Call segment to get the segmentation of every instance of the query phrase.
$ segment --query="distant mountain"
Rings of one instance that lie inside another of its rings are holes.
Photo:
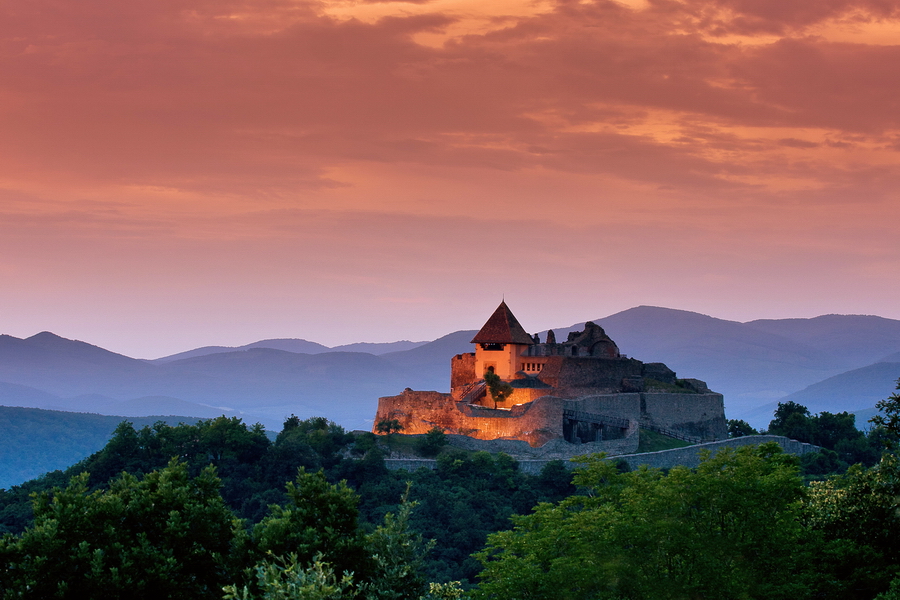
[[[425,344],[428,342],[420,342],[402,341],[382,343],[375,343],[361,342],[337,346],[330,348],[321,344],[301,339],[286,338],[262,340],[238,347],[212,346],[203,347],[163,357],[147,362],[164,363],[213,354],[233,352],[259,348],[265,348],[305,354],[315,354],[331,352],[363,352],[376,355],[392,352],[408,350]]]
[[[844,411],[853,412],[858,410],[873,409],[876,403],[892,394],[896,389],[897,380],[900,379],[900,363],[886,363],[882,362],[849,371],[816,383],[778,400],[749,412],[747,420],[753,424],[753,419],[763,427],[763,419],[767,425],[778,402],[792,401],[807,407],[813,413],[824,411],[835,413]]]
[[[855,417],[855,423],[857,428],[866,431],[870,429],[871,427],[870,419],[880,412],[873,406],[872,408],[850,411]]]
[[[213,418],[221,415],[241,417],[244,421],[253,423],[260,421],[259,417],[239,411],[205,405],[164,396],[152,396],[123,400],[119,400],[98,394],[87,394],[69,398],[64,398],[29,387],[0,381],[0,406],[47,409],[46,410],[130,417],[141,417],[149,415],[189,415],[194,418]]]
[[[810,347],[821,349],[833,356],[843,364],[869,365],[884,360],[885,355],[893,353],[899,355],[900,321],[867,315],[836,315],[832,314],[806,319],[757,320],[744,324],[750,327],[785,337]]]
[[[164,363],[213,354],[236,352],[256,348],[265,348],[281,350],[289,352],[308,354],[313,354],[331,351],[327,346],[302,339],[268,339],[237,347],[213,346],[208,346],[195,349],[156,359],[148,362]]]
[[[646,362],[663,361],[683,377],[694,377],[707,381],[711,388],[724,394],[729,415],[740,415],[825,379],[853,369],[865,367],[892,350],[900,350],[900,321],[870,317],[830,315],[813,319],[792,319],[743,323],[719,319],[686,311],[642,306],[596,320],[617,343],[623,352]]]
[[[287,415],[324,416],[350,428],[370,428],[379,396],[399,394],[404,388],[449,391],[449,363],[453,355],[474,350],[470,342],[477,330],[454,332],[431,342],[397,342],[389,344],[350,344],[334,349],[302,339],[264,340],[238,348],[206,347],[151,361],[138,360],[45,332],[24,340],[0,335],[0,389],[0,403],[133,414],[148,410],[212,416],[210,410],[239,415],[278,431]],[[827,379],[868,366],[885,357],[900,356],[900,322],[879,317],[828,315],[811,319],[759,320],[741,324],[688,311],[642,306],[596,320],[618,344],[623,353],[646,362],[665,362],[682,377],[699,378],[724,395],[728,417],[740,418]],[[848,393],[840,411],[873,406],[871,393]],[[583,329],[583,322],[567,327],[554,328],[558,340],[565,340],[568,332]]]
[[[338,352],[307,354],[264,348],[210,354],[161,363],[146,362],[111,353],[93,346],[53,336],[52,344],[36,343],[33,337],[25,340],[4,336],[0,341],[0,383],[0,401],[10,405],[22,405],[67,410],[88,410],[118,414],[133,414],[148,410],[185,410],[196,416],[210,417],[216,414],[241,414],[247,421],[259,420],[270,429],[280,430],[284,419],[292,413],[302,417],[322,415],[352,428],[370,428],[378,396],[400,393],[411,381],[422,381],[418,376],[382,358],[368,353]]]
[[[405,340],[393,342],[381,343],[362,342],[342,345],[332,347],[329,351],[354,352],[364,352],[376,355],[381,355],[393,352],[405,351],[413,349],[429,343],[428,341],[422,341],[416,342]]]
[[[0,406],[0,484],[0,488],[9,488],[53,470],[65,469],[101,449],[124,417],[51,411],[31,408],[19,408]],[[198,419],[190,417],[179,417],[145,416],[129,419],[137,429],[161,420],[173,425],[182,422],[193,424]]]

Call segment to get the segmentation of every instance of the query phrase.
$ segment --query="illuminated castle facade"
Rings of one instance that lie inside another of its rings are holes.
[[[728,437],[722,395],[710,391],[704,382],[694,379],[680,379],[663,363],[645,363],[622,355],[618,347],[600,326],[588,321],[583,331],[570,333],[565,342],[557,342],[551,330],[544,341],[527,333],[503,301],[472,340],[474,351],[451,358],[450,394],[407,390],[402,395],[380,398],[375,423],[397,418],[406,434],[424,433],[434,428],[479,439],[516,439],[538,447],[554,439],[575,443],[609,442],[637,436],[642,427],[693,441],[711,441]],[[495,399],[483,378],[490,371],[512,387],[512,392]]]

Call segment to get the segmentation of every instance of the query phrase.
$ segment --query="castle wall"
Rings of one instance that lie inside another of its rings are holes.
[[[481,440],[502,439],[520,439],[536,447],[563,436],[563,409],[641,422],[641,426],[654,426],[694,437],[709,439],[727,439],[722,394],[635,393],[597,394],[574,399],[547,395],[547,389],[518,389],[512,394],[532,394],[536,396],[514,406],[493,408],[489,399],[484,406],[468,405],[454,400],[450,393],[406,391],[402,395],[380,398],[375,420],[375,424],[384,419],[398,419],[405,434],[422,434],[437,426],[449,433],[465,435]]]
[[[504,399],[496,403],[496,408],[512,408],[517,405],[530,403],[541,397],[548,395],[555,390],[551,388],[514,388],[513,392]],[[477,403],[490,408],[494,408],[494,402],[488,391]]]
[[[451,379],[450,384],[451,392],[472,383],[477,382],[480,378],[476,376],[475,367],[476,362],[475,357],[475,352],[455,355],[451,360]]]
[[[397,419],[403,428],[402,434],[426,434],[432,427],[440,427],[448,433],[465,435],[478,439],[516,439],[523,440],[534,446],[541,445],[552,439],[562,437],[562,413],[564,400],[560,398],[544,398],[506,410],[470,405],[455,401],[451,395],[437,392],[421,392],[406,390],[401,395],[380,398],[376,414],[374,432],[378,422],[384,419]]]
[[[447,430],[454,430],[458,428],[460,415],[456,408],[456,404],[451,395],[433,391],[414,391],[407,389],[401,395],[379,398],[373,430],[376,434],[377,424],[383,420],[397,419],[403,428],[402,433],[407,434],[417,434],[426,433],[435,426]]]
[[[459,404],[458,409],[466,418],[460,425],[459,430],[453,432],[483,440],[500,439],[518,439],[526,441],[533,446],[538,446],[563,435],[562,409],[564,400],[552,397],[544,397],[530,403],[516,406],[508,410],[495,410],[487,407]]]
[[[573,388],[591,388],[604,389],[611,392],[620,390],[622,379],[640,377],[642,372],[642,363],[636,359],[620,358],[600,359],[592,357],[570,357],[554,356],[548,358],[539,376],[540,380],[554,387],[562,389]]]
[[[723,395],[715,393],[699,394],[675,393],[642,393],[642,423],[653,424],[663,428],[673,430],[690,436],[709,439],[724,439],[728,437],[727,428],[724,412]]]
[[[565,409],[613,417],[637,420],[641,413],[641,394],[635,393],[628,394],[612,394],[596,395],[566,400]]]
[[[702,451],[708,451],[714,454],[724,448],[736,448],[749,445],[757,445],[773,441],[779,444],[786,453],[799,455],[819,451],[818,447],[780,436],[763,435],[734,438],[721,441],[650,453],[615,455],[609,453],[614,461],[624,460],[632,470],[644,465],[654,468],[668,469],[678,466],[693,468],[699,467]],[[437,461],[433,459],[386,459],[385,464],[389,470],[405,469],[411,471],[421,468],[436,469]],[[533,459],[518,459],[518,471],[530,474],[537,474],[549,463],[560,458],[542,458]],[[576,452],[587,454],[598,451],[586,444],[582,446],[573,446]],[[498,446],[497,448],[483,448],[490,451],[503,451],[515,453],[518,448]],[[580,464],[563,459],[563,463],[568,470],[578,468]]]

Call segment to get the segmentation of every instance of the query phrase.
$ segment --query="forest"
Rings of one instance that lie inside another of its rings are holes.
[[[0,598],[347,599],[546,599],[831,598],[900,600],[900,464],[897,453],[900,430],[900,393],[879,402],[882,411],[868,434],[858,431],[848,413],[813,415],[799,404],[780,404],[768,431],[816,443],[822,450],[799,459],[772,443],[720,451],[695,469],[633,470],[599,455],[581,457],[573,471],[560,462],[548,464],[538,476],[521,473],[513,457],[447,448],[439,430],[415,440],[423,454],[436,454],[436,469],[411,472],[386,470],[383,455],[399,437],[347,432],[327,419],[289,417],[273,441],[260,426],[222,417],[191,424],[143,426],[122,422],[104,448],[80,463],[0,493]],[[754,434],[744,422],[731,421],[731,435]]]

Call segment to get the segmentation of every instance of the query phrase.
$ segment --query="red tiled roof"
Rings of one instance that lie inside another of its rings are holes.
[[[470,343],[524,344],[529,345],[534,343],[533,339],[521,326],[504,301],[499,306]]]

